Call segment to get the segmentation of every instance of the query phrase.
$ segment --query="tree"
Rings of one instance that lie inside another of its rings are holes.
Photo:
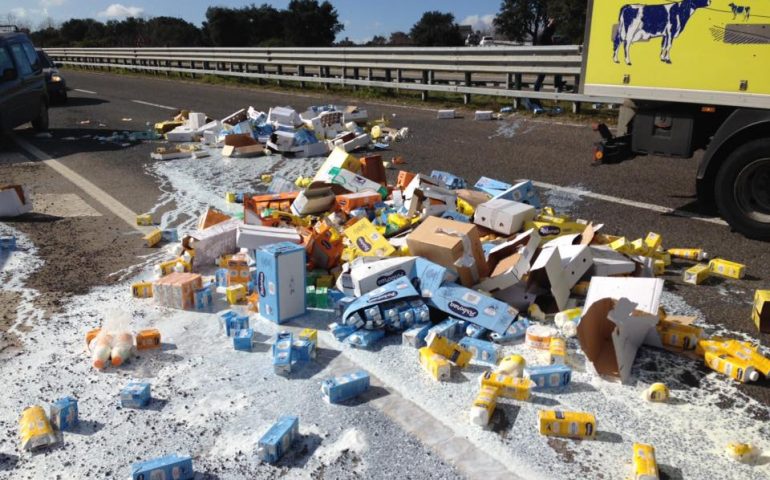
[[[548,14],[557,19],[557,33],[561,37],[568,43],[575,44],[582,44],[585,30],[587,10],[587,0],[548,0]]]
[[[399,31],[391,33],[388,43],[388,45],[393,46],[408,46],[413,44],[411,39],[407,33]]]
[[[328,1],[319,4],[318,0],[291,0],[284,15],[284,37],[290,45],[307,47],[318,46],[331,46],[337,34],[342,31],[344,27],[338,20],[338,13]]]
[[[213,46],[224,47],[230,47],[247,46],[250,34],[250,23],[248,17],[238,10],[224,7],[209,7],[206,11],[206,20],[204,23],[204,27],[207,37]]]
[[[376,35],[372,38],[372,39],[367,42],[366,41],[366,46],[373,46],[375,47],[384,46],[388,43],[387,42],[384,36]]]
[[[410,36],[415,45],[426,46],[460,46],[465,42],[460,33],[459,27],[454,20],[454,16],[450,13],[442,13],[438,11],[425,12],[417,23],[415,23],[410,32]]]
[[[534,45],[536,45],[538,36],[544,27],[548,17],[546,0],[504,0],[501,5],[500,11],[493,21],[497,31],[514,41],[523,42],[530,39]]]
[[[196,26],[182,19],[170,17],[155,17],[147,21],[145,25],[146,34],[143,39],[148,46],[175,47],[198,46],[201,44],[201,32]]]

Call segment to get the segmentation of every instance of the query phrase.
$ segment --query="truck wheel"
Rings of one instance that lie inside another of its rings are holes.
[[[758,139],[742,145],[729,155],[721,167],[716,177],[715,188],[715,202],[722,216],[734,229],[749,238],[761,240],[770,240],[770,139]]]
[[[35,130],[42,132],[49,130],[49,122],[48,107],[45,102],[41,102],[40,110],[37,118],[32,121],[32,125]]]

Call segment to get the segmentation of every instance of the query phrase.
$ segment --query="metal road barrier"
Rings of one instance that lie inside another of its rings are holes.
[[[462,94],[467,104],[473,94],[512,98],[516,106],[521,98],[540,99],[573,102],[573,111],[578,112],[581,103],[621,103],[621,99],[580,95],[579,91],[582,60],[581,46],[568,46],[442,47],[275,48],[52,48],[44,50],[56,61],[63,64],[91,68],[115,68],[168,74],[174,72],[196,75],[212,75],[240,77],[281,82],[297,82],[302,88],[308,83],[347,86],[354,88],[370,87],[419,91],[425,100],[431,91]],[[534,91],[533,86],[538,75],[546,75],[546,83],[540,91]]]

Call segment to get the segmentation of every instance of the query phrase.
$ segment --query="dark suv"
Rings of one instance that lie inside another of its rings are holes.
[[[43,131],[48,129],[48,106],[49,102],[43,69],[37,53],[28,36],[14,28],[0,27],[0,131],[7,131],[30,121],[36,130]]]

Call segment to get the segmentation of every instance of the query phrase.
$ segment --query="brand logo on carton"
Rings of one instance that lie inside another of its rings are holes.
[[[266,295],[265,280],[265,276],[264,272],[259,272],[258,277],[258,287],[259,295],[264,298]]]
[[[538,232],[540,236],[547,236],[558,235],[562,232],[560,228],[556,226],[548,225],[549,226],[544,226],[539,228]]]
[[[387,275],[377,278],[376,282],[377,286],[382,286],[395,280],[402,277],[406,277],[406,271],[399,269]]]
[[[364,237],[360,237],[356,240],[356,244],[359,249],[365,253],[371,251],[372,247],[366,240]]]
[[[368,301],[368,303],[377,303],[391,299],[397,296],[398,292],[390,291],[383,294],[377,296],[371,297]]]
[[[451,301],[448,305],[448,308],[453,312],[464,317],[469,318],[473,318],[478,315],[478,311],[473,308],[465,306],[455,301]]]
[[[327,250],[332,250],[332,245],[326,240],[322,240],[321,243],[323,247]]]

